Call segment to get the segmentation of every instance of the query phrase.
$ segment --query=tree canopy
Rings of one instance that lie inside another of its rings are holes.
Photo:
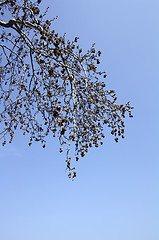
[[[106,73],[98,70],[99,60],[101,54],[100,50],[96,51],[94,43],[91,47],[85,54],[82,49],[78,44],[78,37],[75,37],[73,41],[67,40],[65,34],[62,36],[55,32],[52,26],[53,19],[48,19],[47,16],[48,7],[45,12],[41,11],[40,6],[41,0],[34,1],[28,0],[5,0],[0,2],[0,12],[1,16],[0,25],[1,32],[0,37],[0,137],[3,146],[8,142],[12,142],[16,130],[20,129],[24,135],[29,133],[29,147],[34,141],[41,142],[44,149],[46,144],[46,137],[50,134],[58,139],[60,144],[60,153],[65,149],[66,153],[66,161],[69,177],[73,179],[76,175],[75,168],[70,164],[73,160],[78,161],[80,157],[84,157],[90,147],[94,146],[98,147],[99,144],[103,144],[104,132],[104,125],[107,125],[116,142],[118,142],[119,137],[124,138],[124,120],[126,111],[131,118],[132,116],[131,112],[132,108],[129,102],[125,104],[118,104],[116,94],[114,90],[107,90],[105,81]],[[70,154],[70,149],[74,149],[74,160]]]

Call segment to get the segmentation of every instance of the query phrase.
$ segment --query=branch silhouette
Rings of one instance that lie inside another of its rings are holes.
[[[41,142],[44,149],[46,142],[46,137],[50,134],[58,139],[61,146],[59,151],[62,152],[66,145],[66,164],[69,171],[68,176],[73,179],[76,175],[75,167],[71,167],[72,158],[70,153],[71,145],[74,145],[74,150],[75,160],[78,161],[80,157],[84,157],[90,147],[102,145],[104,136],[104,124],[110,128],[116,142],[118,142],[118,136],[124,137],[124,120],[126,111],[131,118],[132,116],[131,112],[132,108],[129,102],[124,105],[117,103],[117,99],[115,91],[106,89],[105,79],[107,75],[105,72],[98,71],[99,59],[102,51],[95,51],[95,43],[85,54],[78,44],[78,36],[72,41],[66,40],[65,35],[61,36],[52,29],[52,23],[55,19],[47,20],[47,10],[42,14],[39,6],[41,1],[32,1],[28,0],[18,1],[9,0],[0,2],[1,13],[1,17],[5,19],[10,15],[9,21],[0,20],[0,25],[2,32],[0,39],[0,126],[0,138],[3,142],[3,147],[7,141],[12,142],[16,130],[19,129],[25,134],[29,134],[30,138],[29,147],[33,141]]]

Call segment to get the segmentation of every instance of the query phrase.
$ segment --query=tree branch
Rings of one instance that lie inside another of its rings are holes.
[[[7,1],[0,2],[0,6],[1,6],[5,4],[9,2],[6,0]]]
[[[11,19],[7,22],[5,22],[0,20],[0,26],[2,26],[8,28],[9,28],[18,23],[19,23],[19,21],[15,19]]]

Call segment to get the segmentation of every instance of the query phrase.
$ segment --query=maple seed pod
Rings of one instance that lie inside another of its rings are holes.
[[[106,78],[107,76],[107,74],[103,74],[105,75],[102,77]]]
[[[67,162],[67,168],[71,169],[70,168],[70,162]]]
[[[86,156],[85,155],[84,151],[82,151],[81,154],[82,157]]]
[[[66,130],[66,129],[67,128],[63,127],[62,126],[61,135],[65,135],[64,134]]]
[[[72,178],[76,177],[76,172],[74,170]]]
[[[60,148],[59,152],[63,152],[62,148]]]
[[[104,83],[102,83],[101,86],[104,87],[107,85]]]
[[[121,133],[124,133],[124,129],[121,129]]]
[[[108,122],[108,120],[106,119],[104,119],[104,123],[107,124]]]
[[[54,111],[53,115],[54,117],[58,117],[59,115],[60,114],[56,111]]]
[[[59,106],[61,105],[57,106],[57,111],[60,111],[61,110],[61,106]]]
[[[54,134],[56,132],[56,128],[55,128],[52,130]]]
[[[98,56],[100,57],[101,53],[100,49],[98,52]]]
[[[51,76],[53,75],[53,69],[51,68],[48,72],[50,77]]]

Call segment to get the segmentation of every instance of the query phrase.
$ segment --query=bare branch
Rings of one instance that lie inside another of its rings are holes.
[[[0,20],[0,26],[7,28],[9,28],[14,27],[12,26],[16,24],[19,23],[19,21],[15,19],[11,19],[7,22],[5,22]]]
[[[40,1],[34,1],[29,0],[21,1],[15,1],[11,0],[0,2],[2,9],[2,17],[10,14],[11,18],[7,23],[6,19],[0,20],[0,26],[3,30],[0,36],[0,104],[1,108],[0,117],[0,139],[3,139],[3,147],[7,141],[12,142],[16,129],[20,129],[24,135],[29,134],[30,139],[29,146],[35,141],[40,142],[44,148],[46,144],[46,138],[50,134],[59,140],[60,147],[59,151],[62,152],[64,148],[66,152],[66,161],[69,172],[68,176],[74,178],[76,175],[75,168],[71,166],[72,160],[72,151],[74,151],[74,160],[78,161],[79,157],[84,157],[91,146],[98,147],[103,144],[104,132],[104,125],[108,126],[116,142],[118,142],[119,137],[124,138],[124,120],[126,112],[132,118],[131,110],[133,109],[129,103],[123,104],[118,104],[116,95],[114,90],[107,90],[105,82],[106,73],[98,71],[99,58],[102,52],[95,50],[95,43],[85,54],[77,44],[78,40],[77,36],[73,41],[66,41],[65,36],[59,36],[51,26],[52,21],[46,18],[47,11],[41,13],[39,7]]]

